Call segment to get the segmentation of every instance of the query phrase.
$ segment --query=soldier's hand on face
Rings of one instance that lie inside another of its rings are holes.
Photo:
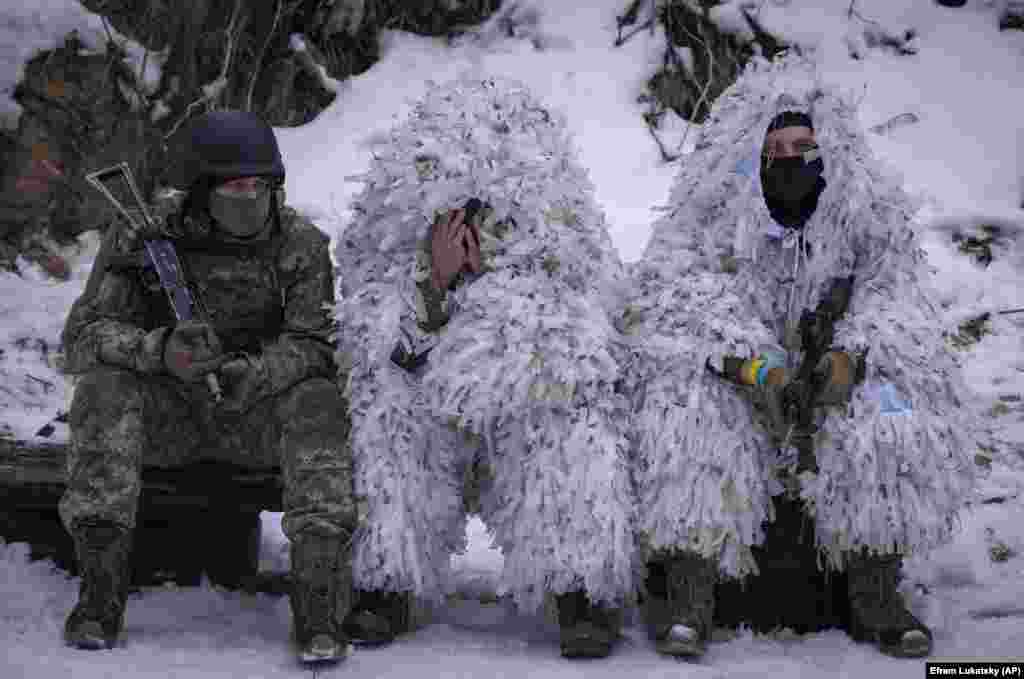
[[[462,210],[454,210],[446,214],[439,216],[433,226],[431,236],[431,260],[432,264],[431,281],[434,288],[442,291],[446,289],[454,278],[464,266],[465,254],[465,249],[463,245],[463,236],[466,226],[464,220],[466,213]]]
[[[476,274],[480,273],[482,269],[479,226],[481,217],[479,212],[465,230],[463,241],[465,252],[465,264],[471,272]]]
[[[166,341],[164,349],[164,362],[169,372],[183,381],[191,383],[200,380],[207,374],[216,371],[227,358],[223,353],[222,345],[213,328],[207,323],[196,321],[183,321],[172,330]]]

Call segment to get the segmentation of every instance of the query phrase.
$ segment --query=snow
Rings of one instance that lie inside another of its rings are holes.
[[[81,294],[99,246],[98,234],[90,233],[83,236],[80,246],[63,249],[60,253],[68,263],[71,275],[67,281],[57,281],[47,276],[39,266],[19,259],[19,274],[0,272],[0,406],[0,437],[7,435],[19,440],[43,441],[35,434],[62,410],[66,410],[71,391],[67,381],[58,371],[58,351],[64,319],[73,302]],[[67,439],[67,425],[54,422],[54,433],[45,440],[57,442]]]
[[[108,38],[101,17],[88,11],[76,0],[39,0],[31,3],[4,2],[0,8],[0,128],[16,129],[21,108],[12,98],[13,90],[23,77],[25,64],[40,51],[62,46],[66,34],[76,30],[86,49],[104,49]],[[160,81],[160,67],[165,53],[151,53],[144,60],[145,50],[137,43],[121,35],[108,24],[107,30],[126,51],[128,63],[135,73],[140,73],[145,60],[142,86],[148,92],[153,92]]]
[[[906,112],[916,113],[922,121],[876,140],[875,152],[905,172],[907,188],[936,197],[945,209],[1020,217],[1019,179],[1024,173],[1024,142],[1019,104],[1020,76],[1024,62],[1024,32],[997,30],[998,11],[973,1],[958,9],[941,8],[933,0],[859,1],[853,4],[865,20],[847,19],[848,3],[822,3],[815,0],[793,0],[784,6],[762,2],[759,18],[767,30],[779,31],[806,48],[817,48],[829,79],[863,94],[860,119],[866,128]],[[841,37],[846,31],[876,28],[875,21],[897,35],[912,26],[919,36],[917,55],[900,57],[881,49],[869,50],[861,61],[851,59]]]
[[[0,546],[0,640],[6,652],[0,663],[0,676],[15,678],[76,676],[91,679],[118,676],[147,677],[291,677],[301,671],[292,658],[288,642],[289,613],[287,599],[224,592],[205,584],[196,588],[152,588],[129,598],[123,644],[113,651],[90,653],[65,648],[60,642],[61,626],[77,595],[77,582],[44,562],[27,563],[26,544]],[[627,673],[634,676],[738,679],[768,676],[833,677],[874,676],[887,679],[923,672],[923,661],[890,659],[836,631],[804,636],[718,632],[718,640],[699,663],[683,664],[659,657],[639,626],[628,627],[613,656],[603,661],[570,663],[558,657],[557,626],[542,617],[518,618],[498,605],[456,601],[435,616],[435,622],[383,649],[360,649],[331,675],[387,678],[408,676],[574,678],[613,679]],[[915,606],[935,631],[936,659],[964,658],[1019,659],[1024,643],[1024,628],[1017,617],[999,617],[1000,612],[1020,611],[1024,562],[1019,556],[995,568],[970,563],[956,555],[975,545],[965,538],[934,558],[937,575],[927,602]],[[1019,506],[1009,513],[991,507],[971,519],[977,528],[988,521],[1020,531],[1024,510]]]
[[[329,91],[336,93],[339,91],[340,83],[335,79],[329,76],[323,66],[314,62],[314,66],[317,72],[321,84]],[[308,53],[308,49],[304,38],[299,34],[292,34],[289,38],[289,43],[292,50],[296,52],[304,53]]]
[[[856,0],[856,11],[894,34],[916,29],[916,56],[864,46],[862,60],[849,58],[847,37],[863,36],[865,21],[847,18],[848,2],[756,2],[761,22],[820,55],[822,76],[862,95],[860,122],[868,128],[909,112],[920,120],[870,137],[874,150],[902,173],[908,187],[926,200],[918,219],[950,329],[982,312],[1024,307],[1024,136],[1022,132],[1024,31],[996,31],[997,3],[970,2],[961,9],[940,8],[933,0]],[[426,80],[445,81],[465,71],[510,76],[528,83],[537,97],[566,114],[623,260],[636,261],[647,241],[655,207],[663,203],[676,168],[664,163],[640,116],[645,107],[636,100],[664,44],[664,35],[642,31],[622,47],[614,49],[615,17],[627,4],[621,0],[562,3],[524,0],[540,11],[537,25],[513,38],[465,39],[456,44],[394,32],[383,35],[382,59],[364,74],[337,84],[338,99],[308,126],[277,130],[287,167],[289,202],[310,214],[333,236],[345,228],[349,200],[361,187],[342,178],[365,172],[375,144],[426,90]],[[475,597],[498,590],[502,556],[492,548],[485,525],[472,521],[467,553],[453,557],[458,593],[431,625],[383,650],[359,650],[338,672],[356,676],[401,677],[424,673],[440,676],[618,677],[625,673],[656,677],[852,676],[867,673],[886,679],[923,672],[923,661],[893,660],[837,631],[794,638],[745,634],[714,644],[702,662],[684,665],[658,657],[638,625],[629,626],[614,656],[602,662],[570,663],[558,658],[557,629],[548,618],[518,618],[504,602],[482,603]],[[63,620],[76,598],[77,583],[45,562],[28,563],[25,544],[0,545],[0,677],[211,676],[277,677],[297,673],[289,648],[287,600],[222,592],[210,587],[148,590],[130,599],[123,644],[110,653],[84,653],[65,648],[60,641]],[[1021,658],[1024,639],[1024,407],[1015,399],[1024,396],[1024,314],[993,316],[990,333],[962,353],[978,403],[993,409],[992,425],[999,444],[990,474],[965,514],[954,542],[930,555],[907,561],[905,586],[912,608],[935,630],[935,658]],[[0,418],[19,437],[28,436],[66,405],[70,391],[34,346],[38,338],[55,347],[64,314],[83,286],[96,246],[87,242],[79,252],[67,252],[73,272],[69,283],[50,282],[34,265],[23,264],[21,277],[0,273]],[[18,109],[7,98],[32,51],[52,47],[72,27],[99,46],[105,41],[98,19],[72,0],[50,0],[0,9],[0,112],[9,122]],[[957,250],[951,234],[978,235],[987,223],[1002,227],[987,268]],[[262,566],[265,570],[284,570],[289,562],[279,515],[266,514]],[[673,148],[689,126],[669,115],[664,127]],[[998,541],[1009,549],[1009,559],[994,563],[989,552]],[[715,14],[737,27],[734,0]],[[48,394],[26,375],[55,381]]]

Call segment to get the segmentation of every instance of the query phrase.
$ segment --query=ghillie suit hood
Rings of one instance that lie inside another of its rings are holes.
[[[815,444],[820,473],[801,476],[800,491],[817,523],[819,548],[838,567],[849,550],[865,546],[876,552],[906,552],[933,547],[949,539],[954,516],[970,490],[975,420],[962,407],[969,397],[929,294],[924,256],[911,223],[917,205],[871,155],[849,99],[818,82],[811,64],[792,54],[772,63],[757,59],[717,101],[693,154],[686,158],[636,273],[634,291],[622,321],[633,342],[635,364],[630,370],[642,505],[648,509],[641,530],[650,547],[684,546],[718,559],[726,572],[735,576],[756,570],[749,548],[763,541],[762,522],[770,517],[769,495],[780,492],[777,470],[795,468],[794,450],[778,451],[754,417],[746,395],[705,371],[705,360],[720,366],[724,355],[750,356],[787,345],[803,309],[814,309],[834,277],[856,275],[851,307],[836,329],[835,347],[854,352],[869,348],[866,378],[847,407],[828,409]],[[824,162],[825,188],[811,217],[801,230],[785,229],[772,219],[762,194],[760,155],[768,126],[781,111],[802,111],[811,117]],[[791,349],[787,355],[789,374],[794,374],[802,355]]]
[[[460,432],[465,446],[479,444],[496,479],[483,501],[486,520],[506,552],[506,584],[526,607],[538,604],[545,587],[557,593],[581,579],[597,599],[614,599],[631,590],[629,570],[633,528],[624,450],[624,401],[612,388],[619,376],[610,290],[623,275],[585,171],[575,159],[563,119],[542,107],[516,82],[464,78],[444,86],[432,85],[425,98],[376,154],[354,207],[356,217],[340,237],[337,248],[343,300],[338,309],[343,360],[350,356],[349,393],[352,400],[354,459],[381,466],[379,450],[391,449],[399,466],[418,459],[433,427]],[[429,272],[429,229],[438,213],[461,207],[473,197],[494,209],[481,228],[483,272],[448,294],[449,321],[438,333],[425,333],[418,324],[423,309],[416,284]],[[363,543],[364,555],[356,571],[392,573],[392,579],[430,570],[410,555],[404,565],[372,554],[427,554],[386,540],[406,540],[398,524],[418,521],[428,503],[449,502],[441,495],[456,492],[442,474],[418,485],[395,480],[394,468],[361,476],[363,496],[388,490],[407,514],[403,519],[370,518],[371,532],[389,520],[394,537]],[[413,376],[389,361],[397,343],[417,354],[430,347],[429,361]],[[443,464],[455,468],[466,463],[460,451],[448,451]],[[555,516],[553,508],[576,502],[579,512]],[[411,587],[429,587],[431,578],[416,575]],[[432,533],[423,521],[407,535]],[[428,478],[418,471],[401,471],[408,478]],[[564,467],[567,475],[552,477],[553,469]],[[532,473],[545,480],[522,483]],[[608,475],[598,484],[597,468]],[[428,484],[445,485],[442,493]]]

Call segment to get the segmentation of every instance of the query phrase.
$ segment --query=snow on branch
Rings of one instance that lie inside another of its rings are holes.
[[[216,79],[201,87],[202,96],[188,105],[185,112],[165,136],[165,140],[169,139],[176,132],[183,122],[191,117],[193,111],[200,106],[209,105],[222,95],[228,84],[228,73],[234,51],[238,33],[237,26],[240,15],[241,4],[240,0],[235,0],[235,4],[231,19],[225,31],[227,43],[220,73]]]

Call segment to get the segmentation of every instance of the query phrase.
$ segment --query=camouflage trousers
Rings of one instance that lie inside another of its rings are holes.
[[[284,533],[290,538],[306,533],[351,536],[356,523],[347,403],[335,383],[320,378],[302,381],[280,394],[259,402],[242,415],[219,412],[203,384],[187,385],[173,378],[145,376],[130,371],[102,368],[82,376],[76,385],[69,415],[71,442],[67,463],[67,488],[58,508],[66,529],[82,518],[102,518],[132,529],[135,524],[143,467],[177,468],[201,459],[231,463],[254,469],[280,468],[283,476]]]

